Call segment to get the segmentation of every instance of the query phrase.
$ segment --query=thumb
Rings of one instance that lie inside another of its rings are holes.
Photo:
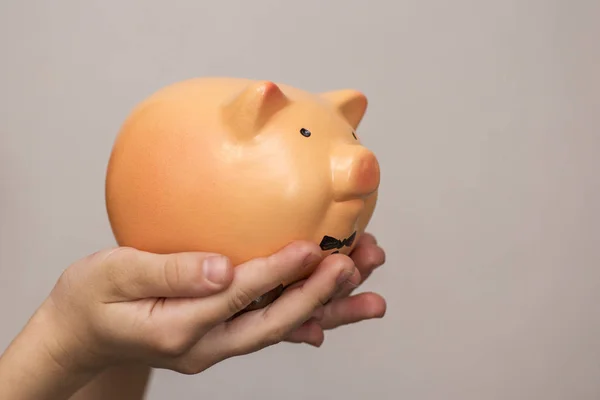
[[[229,259],[219,254],[189,252],[169,254],[155,254],[126,247],[119,247],[109,252],[100,264],[100,273],[104,288],[105,296],[109,302],[161,297],[205,297],[222,291],[230,285],[233,279],[233,267]]]

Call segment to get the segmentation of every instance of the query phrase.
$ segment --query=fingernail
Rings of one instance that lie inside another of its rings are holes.
[[[339,286],[343,284],[354,274],[354,270],[346,270],[341,272],[337,279],[336,284]]]
[[[222,256],[214,256],[208,258],[204,260],[203,267],[203,271],[205,278],[209,281],[219,285],[223,284],[227,281],[228,277],[229,269],[229,262],[227,258]]]

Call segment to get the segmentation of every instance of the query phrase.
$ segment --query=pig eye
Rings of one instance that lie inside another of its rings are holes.
[[[352,131],[352,135],[355,140],[358,140],[356,135],[354,131]]]
[[[302,128],[300,130],[301,135],[305,137],[309,137],[311,136],[311,132],[308,129]]]

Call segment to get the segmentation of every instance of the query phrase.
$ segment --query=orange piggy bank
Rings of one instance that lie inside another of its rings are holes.
[[[375,155],[361,144],[356,130],[366,111],[367,98],[356,90],[343,90],[315,94],[282,84],[233,78],[197,78],[176,83],[160,90],[141,103],[126,120],[115,141],[108,165],[106,181],[106,203],[110,224],[118,244],[156,253],[191,251],[215,252],[227,255],[235,265],[256,257],[270,255],[295,240],[308,240],[319,244],[325,254],[350,252],[371,218],[376,204],[380,175],[379,165]]]

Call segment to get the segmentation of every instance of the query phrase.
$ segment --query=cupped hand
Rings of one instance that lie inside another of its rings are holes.
[[[372,234],[366,233],[361,236],[349,257],[356,267],[356,271],[348,281],[335,293],[327,304],[317,309],[311,318],[287,337],[286,341],[294,343],[307,343],[317,347],[321,346],[325,338],[324,331],[366,320],[377,318],[381,318],[385,315],[387,307],[385,300],[381,295],[371,292],[367,292],[351,295],[376,269],[384,264],[386,255],[383,249],[378,246],[376,239]]]
[[[305,323],[350,280],[359,275],[351,258],[333,255],[322,260],[320,249],[312,243],[297,242],[268,257],[258,258],[233,268],[227,258],[216,254],[194,253],[158,255],[127,248],[99,252],[74,264],[64,272],[42,309],[42,314],[55,333],[52,348],[54,358],[81,368],[101,368],[120,363],[142,363],[152,367],[168,369],[187,374],[198,373],[225,359],[253,352],[282,341]],[[269,306],[233,317],[247,307],[255,299],[304,271],[313,271],[309,278],[300,285],[289,288]],[[335,300],[324,308],[322,322],[328,327],[345,321],[350,317],[338,315],[338,311],[353,306],[341,300]],[[373,256],[365,254],[364,245],[356,259],[362,262],[363,275],[366,269],[365,263]],[[363,316],[368,308],[363,302],[374,302],[365,296],[362,300],[351,300],[364,309]]]

